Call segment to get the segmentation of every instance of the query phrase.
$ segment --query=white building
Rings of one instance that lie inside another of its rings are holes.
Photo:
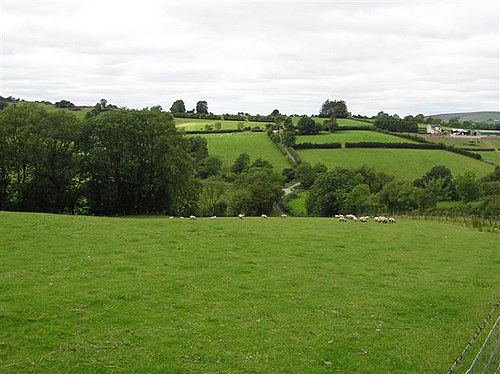
[[[427,126],[427,134],[440,134],[442,133],[442,129],[441,126],[437,125],[429,124]]]

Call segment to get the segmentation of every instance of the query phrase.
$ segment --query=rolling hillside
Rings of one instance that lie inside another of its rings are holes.
[[[480,112],[473,112],[453,113],[435,114],[426,116],[426,118],[432,117],[440,119],[444,121],[448,121],[453,118],[457,118],[458,117],[460,121],[468,121],[486,123],[500,123],[500,111],[482,111]]]

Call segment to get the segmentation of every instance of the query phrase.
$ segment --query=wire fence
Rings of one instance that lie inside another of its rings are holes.
[[[500,370],[500,317],[498,317],[494,325],[480,350],[476,356],[471,366],[465,374],[490,374],[488,373],[497,374]]]
[[[499,357],[500,333],[498,325],[499,316],[476,357],[467,374],[488,374],[492,373],[497,374],[500,368],[498,363]],[[490,319],[500,306],[500,300],[498,300],[474,333],[465,348],[455,360],[447,373],[448,374],[453,374],[466,354],[475,342]]]

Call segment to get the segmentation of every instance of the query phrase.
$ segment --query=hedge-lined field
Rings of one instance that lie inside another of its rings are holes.
[[[302,160],[314,164],[320,162],[329,167],[357,167],[365,165],[394,176],[411,181],[422,176],[428,170],[437,165],[444,165],[451,169],[454,175],[471,171],[475,172],[479,176],[483,176],[491,172],[494,168],[493,166],[477,160],[442,150],[385,149],[370,149],[352,148],[350,149],[338,149],[320,150],[316,149],[298,150],[297,151]]]
[[[476,151],[473,153],[477,153],[481,155],[483,159],[488,161],[493,162],[500,166],[500,151],[490,151],[484,152]]]
[[[399,143],[415,143],[414,141],[374,131],[338,131],[340,132],[328,133],[322,133],[318,135],[300,135],[296,138],[297,143],[302,143],[306,142],[311,143],[340,143],[344,144],[347,142],[376,142]]]
[[[251,162],[260,157],[271,162],[276,172],[281,172],[282,169],[291,167],[285,157],[270,140],[268,136],[264,133],[259,133],[243,132],[241,133],[219,134],[203,134],[202,136],[207,139],[209,151],[211,155],[219,156],[225,163],[232,164],[241,153],[246,152],[251,156]]]
[[[340,127],[363,126],[373,126],[373,123],[369,122],[360,121],[352,119],[344,118],[339,118],[337,119],[337,123]],[[328,118],[313,117],[314,121],[318,124],[323,124],[323,122]],[[297,125],[301,117],[299,116],[295,116],[291,118],[294,125]]]
[[[499,273],[498,234],[478,231],[450,223],[399,219],[396,225],[340,223],[333,219],[291,218],[200,219],[196,221],[161,218],[108,218],[0,212],[0,287],[0,371],[48,373],[117,372],[220,373],[227,372],[402,373],[445,372],[463,348],[498,296]],[[471,361],[480,341],[466,358],[464,366]]]
[[[179,128],[183,128],[187,131],[201,130],[205,130],[205,125],[209,125],[214,126],[214,124],[218,122],[221,123],[221,129],[237,129],[239,124],[243,124],[244,127],[259,127],[265,130],[266,126],[265,122],[236,121],[217,120],[203,119],[177,118],[175,118],[175,123]]]

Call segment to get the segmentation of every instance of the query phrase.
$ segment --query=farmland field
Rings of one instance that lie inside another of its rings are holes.
[[[448,136],[441,136],[425,135],[424,138],[429,141],[437,143],[443,143],[447,145],[452,145],[459,148],[461,147],[470,148],[495,148],[500,149],[500,137],[488,137],[476,138],[464,137],[454,136],[456,137]]]
[[[479,176],[483,176],[493,171],[494,167],[481,161],[449,152],[440,150],[387,149],[306,149],[297,151],[300,156],[303,160],[313,164],[320,162],[329,167],[358,167],[364,165],[397,177],[411,181],[421,176],[435,165],[444,165],[451,169],[454,175],[471,171],[475,172]]]
[[[474,230],[454,223],[400,219],[396,225],[341,223],[331,219],[310,218],[270,219],[169,220],[164,218],[108,218],[0,212],[0,288],[0,367],[2,372],[72,373],[93,372],[171,372],[179,373],[266,372],[433,373],[446,371],[498,297],[499,271],[498,234]],[[469,364],[479,345],[475,345],[464,361]]]
[[[265,122],[236,121],[214,120],[202,119],[176,118],[175,119],[175,124],[180,128],[193,131],[194,130],[205,130],[205,125],[213,125],[218,122],[221,123],[221,129],[226,129],[226,130],[238,128],[238,124],[242,124],[246,127],[259,127],[265,130],[266,124]]]
[[[202,136],[207,139],[209,151],[211,155],[219,156],[224,162],[232,164],[239,155],[244,152],[248,153],[251,157],[251,162],[260,157],[268,161],[273,165],[275,170],[279,173],[282,169],[291,167],[287,160],[270,140],[265,133],[241,132],[243,133],[217,134],[203,134]]]
[[[361,126],[372,126],[373,124],[368,122],[360,121],[354,119],[344,118],[339,118],[338,120],[337,118],[337,123],[340,127]],[[323,124],[323,122],[328,118],[313,117],[314,121],[318,124]],[[295,116],[291,118],[294,125],[297,125],[301,117],[299,116]]]
[[[302,143],[306,142],[311,143],[340,143],[344,144],[347,142],[373,142],[396,143],[415,143],[414,141],[390,135],[372,131],[341,131],[333,133],[324,133],[317,135],[301,135],[297,136],[297,143]]]
[[[478,151],[474,152],[477,153],[481,155],[484,160],[487,160],[495,163],[500,166],[500,151],[489,151],[483,152]]]

